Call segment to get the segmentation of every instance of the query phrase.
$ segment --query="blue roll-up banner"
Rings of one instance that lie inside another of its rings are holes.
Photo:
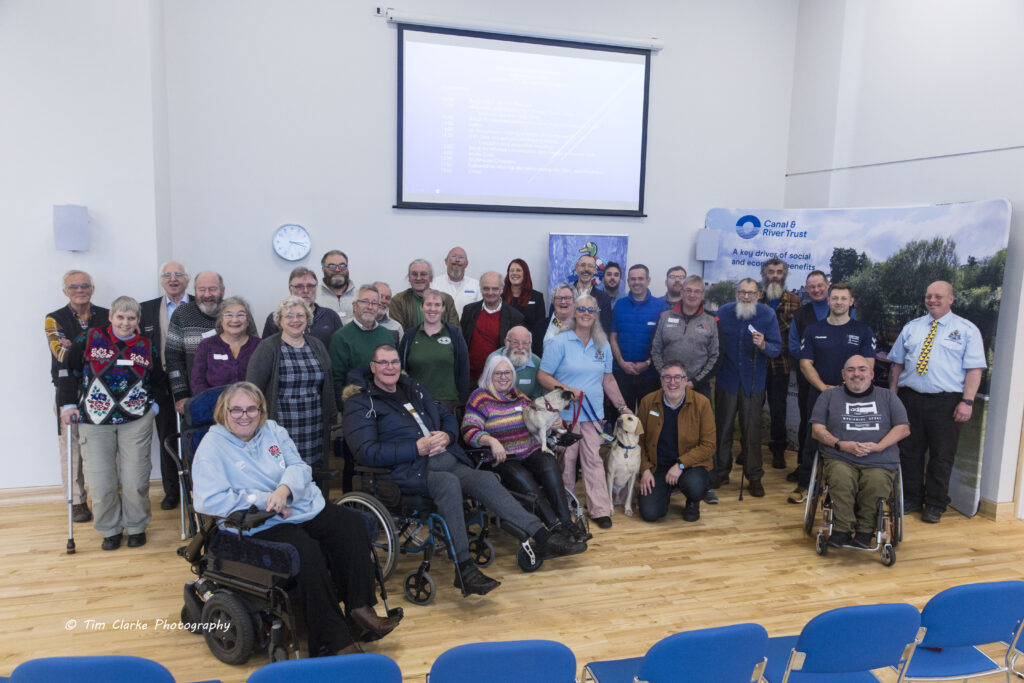
[[[877,341],[876,383],[887,383],[887,353],[905,323],[926,313],[923,305],[925,289],[934,280],[949,280],[955,291],[954,312],[974,322],[982,333],[986,354],[991,369],[1012,209],[1006,199],[915,207],[843,209],[712,209],[707,213],[705,227],[720,233],[718,258],[706,264],[704,274],[708,287],[708,309],[734,299],[731,284],[747,276],[760,281],[760,265],[775,256],[789,264],[787,287],[806,301],[803,286],[808,273],[821,269],[832,282],[842,281],[851,284],[858,318],[873,328]],[[953,507],[970,517],[977,513],[980,499],[980,476],[988,402],[989,371],[985,372],[972,419],[963,425],[949,493]],[[798,418],[795,380],[791,382],[787,413],[791,439],[795,441]]]
[[[620,265],[624,274],[627,269],[628,235],[605,235],[549,233],[548,289],[544,293],[546,302],[550,304],[550,293],[554,286],[561,282],[575,283],[576,277],[574,268],[577,260],[585,254],[595,258],[598,270],[595,280],[600,282],[604,271],[604,265],[609,262],[614,262]]]

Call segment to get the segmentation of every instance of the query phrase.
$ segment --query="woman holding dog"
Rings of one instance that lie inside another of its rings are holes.
[[[490,450],[495,469],[504,485],[515,492],[531,496],[536,499],[539,516],[550,530],[576,541],[585,541],[584,537],[573,524],[555,459],[550,454],[542,452],[540,444],[527,428],[523,413],[533,409],[531,400],[516,389],[516,372],[510,360],[506,356],[497,355],[488,359],[479,381],[479,386],[469,398],[461,427],[462,436],[469,447],[485,447]]]
[[[345,603],[352,624],[361,631],[365,640],[383,637],[397,626],[401,617],[379,617],[375,611],[374,573],[365,523],[359,513],[338,505],[326,505],[319,488],[312,482],[311,468],[304,462],[287,431],[268,417],[268,405],[261,391],[252,383],[240,382],[227,387],[218,400],[214,413],[215,424],[200,443],[193,466],[194,507],[198,513],[221,517],[251,506],[278,514],[244,534],[260,539],[291,544],[299,554],[300,573],[295,578],[304,610],[311,656],[357,653],[362,651],[353,639],[348,622],[339,605],[339,599]]]
[[[612,372],[612,354],[610,345],[598,319],[599,308],[594,297],[585,295],[576,299],[573,317],[565,323],[563,331],[546,343],[537,381],[548,391],[563,386],[573,393],[574,400],[582,404],[578,422],[573,430],[583,438],[565,450],[562,472],[565,488],[575,490],[577,459],[581,465],[589,514],[601,529],[611,528],[611,502],[599,449],[602,442],[604,414],[603,408],[605,393],[619,413],[632,413],[625,404]],[[573,420],[572,408],[561,411],[561,417],[569,423]]]

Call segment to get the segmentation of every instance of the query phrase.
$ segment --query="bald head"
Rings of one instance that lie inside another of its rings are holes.
[[[190,280],[189,276],[184,266],[180,262],[170,261],[162,266],[160,272],[160,284],[166,294],[171,300],[176,302],[180,301],[185,292]]]
[[[506,333],[504,355],[509,358],[515,368],[519,368],[527,364],[532,358],[531,346],[532,344],[532,335],[526,327],[522,326],[514,326]]]
[[[869,389],[874,376],[872,364],[864,357],[860,355],[854,355],[847,359],[842,370],[842,376],[844,381],[844,385],[853,393],[863,393]]]
[[[925,306],[932,318],[938,320],[950,312],[951,306],[955,299],[952,286],[949,282],[940,280],[930,284],[926,291],[925,300]]]
[[[484,303],[489,309],[493,309],[499,305],[503,282],[502,276],[496,272],[492,271],[488,271],[481,276],[480,281],[480,290]]]
[[[456,246],[449,251],[445,259],[446,268],[449,279],[455,282],[461,281],[464,277],[466,268],[468,265],[468,257],[466,252],[462,247]]]

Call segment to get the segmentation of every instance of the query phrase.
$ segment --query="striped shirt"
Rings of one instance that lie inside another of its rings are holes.
[[[530,404],[530,400],[520,392],[515,392],[513,397],[492,395],[487,389],[480,388],[474,391],[470,396],[462,423],[462,434],[465,441],[470,447],[478,448],[483,446],[481,439],[485,436],[492,436],[501,443],[509,458],[524,459],[535,451],[540,449],[540,444],[528,430],[523,418],[523,410]]]

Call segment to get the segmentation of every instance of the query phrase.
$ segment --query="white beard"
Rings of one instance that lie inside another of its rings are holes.
[[[220,301],[209,303],[201,302],[197,301],[197,306],[201,312],[208,316],[213,316],[217,311],[220,305]]]
[[[523,350],[506,350],[506,356],[511,362],[514,368],[517,369],[526,365],[526,363],[530,361],[532,352]]]
[[[766,284],[765,289],[766,298],[769,300],[781,299],[785,288],[784,283],[773,283]]]
[[[747,303],[741,302],[736,302],[736,315],[739,320],[748,320],[754,317],[756,310],[756,302],[751,302]]]

